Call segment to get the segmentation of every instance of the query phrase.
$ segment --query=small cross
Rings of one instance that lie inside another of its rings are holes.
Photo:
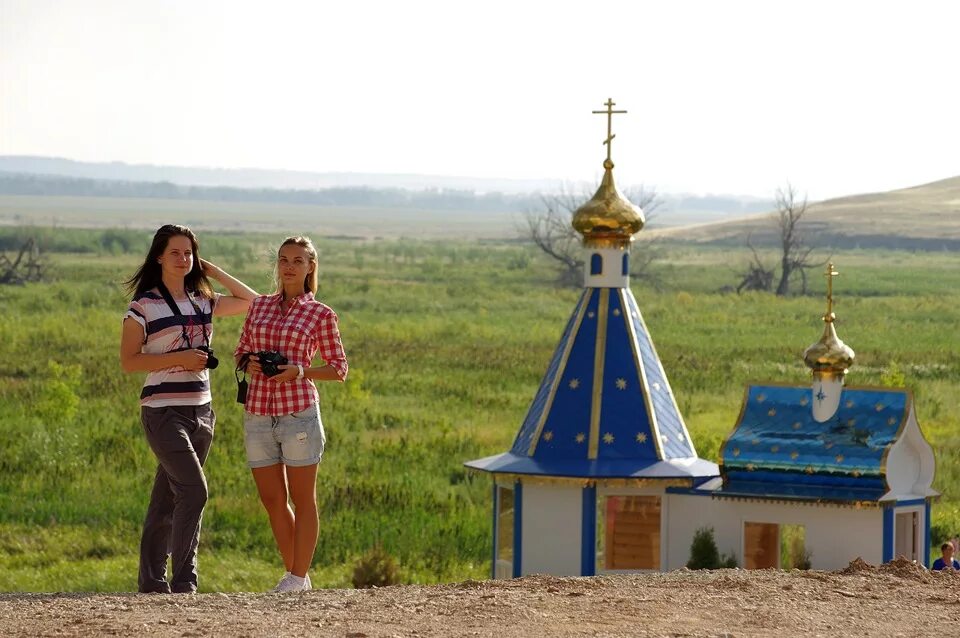
[[[612,98],[608,98],[608,101],[604,103],[607,109],[603,111],[592,111],[593,114],[606,114],[608,118],[607,137],[603,143],[607,146],[607,161],[611,162],[611,141],[616,137],[612,132],[612,114],[624,114],[628,112],[624,110],[613,110],[612,107],[616,105],[612,100]]]
[[[833,298],[833,278],[839,275],[839,272],[835,271],[832,263],[828,263],[824,276],[827,277],[827,281],[828,291],[827,289],[828,306],[826,316],[829,317],[832,315]]]

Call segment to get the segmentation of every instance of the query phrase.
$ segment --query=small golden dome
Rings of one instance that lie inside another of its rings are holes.
[[[828,263],[825,274],[827,278],[827,312],[822,318],[825,323],[824,331],[819,341],[808,347],[804,352],[803,358],[806,365],[811,368],[814,376],[825,377],[843,377],[854,362],[855,352],[838,337],[834,325],[835,315],[833,311],[833,278],[839,274],[834,268],[833,263]]]
[[[854,362],[855,352],[838,337],[833,322],[835,315],[831,313],[824,316],[825,326],[823,334],[819,341],[813,344],[806,349],[803,356],[805,364],[816,374],[823,376],[830,376],[843,377]]]
[[[572,222],[573,228],[584,236],[585,241],[612,241],[619,244],[627,244],[632,240],[632,236],[642,228],[645,222],[643,211],[627,199],[616,187],[612,172],[614,163],[608,158],[604,163],[605,172],[599,188],[592,198],[575,211]]]

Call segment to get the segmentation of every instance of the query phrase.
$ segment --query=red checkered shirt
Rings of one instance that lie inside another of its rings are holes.
[[[291,364],[308,367],[317,354],[336,371],[341,380],[347,377],[348,365],[341,342],[337,316],[333,310],[317,300],[309,292],[292,299],[286,314],[280,310],[281,294],[259,296],[253,300],[249,309],[235,356],[249,352],[274,351],[283,354]],[[299,412],[320,400],[313,380],[302,378],[277,384],[261,373],[251,376],[244,409],[252,414],[278,416]]]

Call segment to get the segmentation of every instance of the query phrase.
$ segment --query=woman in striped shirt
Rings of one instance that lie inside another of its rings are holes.
[[[337,316],[332,309],[314,298],[318,285],[316,249],[308,238],[291,236],[279,248],[276,269],[277,293],[253,299],[235,355],[239,364],[246,360],[251,379],[245,403],[244,426],[248,462],[287,572],[273,591],[301,591],[311,588],[308,573],[318,538],[319,526],[316,495],[317,470],[325,445],[325,435],[319,412],[319,397],[313,381],[344,381],[349,367],[341,343]],[[256,353],[275,352],[286,358],[288,363],[273,370]],[[318,355],[324,364],[315,366],[313,361]],[[294,511],[288,505],[288,499],[293,503]]]
[[[216,416],[212,409],[208,369],[216,365],[210,346],[212,338],[212,317],[244,313],[257,293],[210,262],[200,259],[197,238],[189,228],[177,225],[165,225],[156,232],[150,249],[142,265],[126,284],[133,297],[123,321],[120,356],[124,372],[148,372],[140,398],[142,424],[149,444],[159,461],[141,539],[138,590],[145,593],[188,593],[197,591],[196,559],[201,517],[207,498],[207,482],[202,468],[212,441]],[[214,293],[210,283],[211,277],[230,291],[230,297]],[[169,551],[172,561],[169,582],[166,577],[166,559]]]

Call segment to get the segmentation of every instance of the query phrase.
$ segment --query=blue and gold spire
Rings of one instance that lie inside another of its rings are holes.
[[[679,479],[685,482],[719,475],[717,465],[698,458],[662,365],[629,285],[629,252],[634,234],[643,227],[643,212],[624,197],[614,183],[610,150],[612,117],[614,101],[605,102],[608,122],[605,174],[597,193],[574,213],[572,224],[583,237],[586,284],[510,452],[465,463],[470,468],[501,474],[534,475],[562,478]]]

